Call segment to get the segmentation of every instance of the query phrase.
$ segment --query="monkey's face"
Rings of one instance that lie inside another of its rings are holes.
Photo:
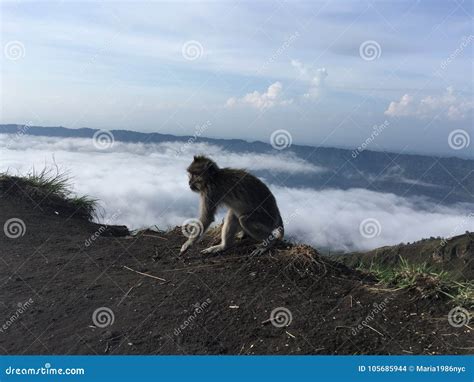
[[[206,191],[206,189],[218,172],[219,170],[217,166],[213,161],[206,157],[200,156],[195,156],[193,161],[187,170],[189,177],[189,185],[192,191],[201,193]]]
[[[204,184],[204,179],[202,179],[202,177],[198,175],[190,173],[188,173],[189,179],[189,185],[191,190],[195,192],[200,192],[203,190]]]

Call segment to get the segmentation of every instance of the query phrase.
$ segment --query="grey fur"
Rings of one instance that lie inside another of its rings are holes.
[[[190,238],[181,248],[182,253],[200,239],[213,221],[218,207],[222,205],[228,208],[222,231],[222,240],[220,244],[206,249],[202,253],[212,253],[221,251],[232,245],[237,232],[243,231],[255,240],[262,242],[262,246],[257,252],[262,253],[275,243],[275,240],[281,240],[284,234],[283,222],[274,196],[267,186],[258,178],[244,170],[227,168],[219,168],[215,162],[204,156],[195,156],[193,161],[188,168],[190,189],[201,194],[200,211],[200,220],[204,228],[198,237]]]

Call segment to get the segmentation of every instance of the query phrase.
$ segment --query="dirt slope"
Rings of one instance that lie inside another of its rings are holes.
[[[472,331],[466,326],[455,328],[448,323],[447,316],[452,306],[449,301],[438,298],[421,299],[417,291],[388,291],[377,286],[372,276],[359,273],[340,264],[320,258],[313,249],[303,246],[281,248],[258,258],[248,256],[254,246],[244,242],[236,249],[214,257],[204,257],[197,252],[214,240],[209,237],[194,250],[181,257],[177,255],[184,238],[178,228],[169,232],[143,232],[137,236],[115,237],[96,235],[101,227],[62,212],[58,215],[53,211],[4,195],[0,200],[0,225],[12,218],[20,218],[25,224],[26,230],[23,236],[13,239],[0,232],[0,353],[8,354],[441,354],[471,353],[474,346]],[[286,315],[271,322],[271,312],[278,308]],[[124,267],[166,279],[162,281],[139,274]],[[98,309],[105,313],[93,319],[94,312]],[[113,314],[113,324],[99,328],[110,321]]]

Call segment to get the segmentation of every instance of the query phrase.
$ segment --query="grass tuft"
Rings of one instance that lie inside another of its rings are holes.
[[[7,173],[0,173],[0,190],[17,197],[26,197],[38,203],[42,206],[46,205],[52,208],[73,213],[78,216],[91,220],[96,216],[97,200],[87,196],[77,196],[71,190],[71,178],[67,172],[62,172],[57,168],[45,168],[38,172],[34,169],[23,176],[14,176]]]
[[[419,291],[424,299],[425,298],[442,295],[452,299],[456,304],[470,307],[474,305],[474,282],[470,280],[466,281],[456,281],[454,276],[450,272],[435,270],[431,266],[426,263],[418,264],[411,264],[407,260],[400,256],[400,260],[398,264],[393,266],[380,265],[372,261],[368,266],[362,263],[357,266],[357,269],[367,271],[375,275],[379,281],[389,287],[404,289],[410,289]]]

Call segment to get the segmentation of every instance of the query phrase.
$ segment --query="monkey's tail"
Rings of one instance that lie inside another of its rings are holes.
[[[277,225],[277,229],[276,227],[273,234],[276,240],[282,240],[284,236],[284,225],[281,216],[279,216],[279,220]]]

